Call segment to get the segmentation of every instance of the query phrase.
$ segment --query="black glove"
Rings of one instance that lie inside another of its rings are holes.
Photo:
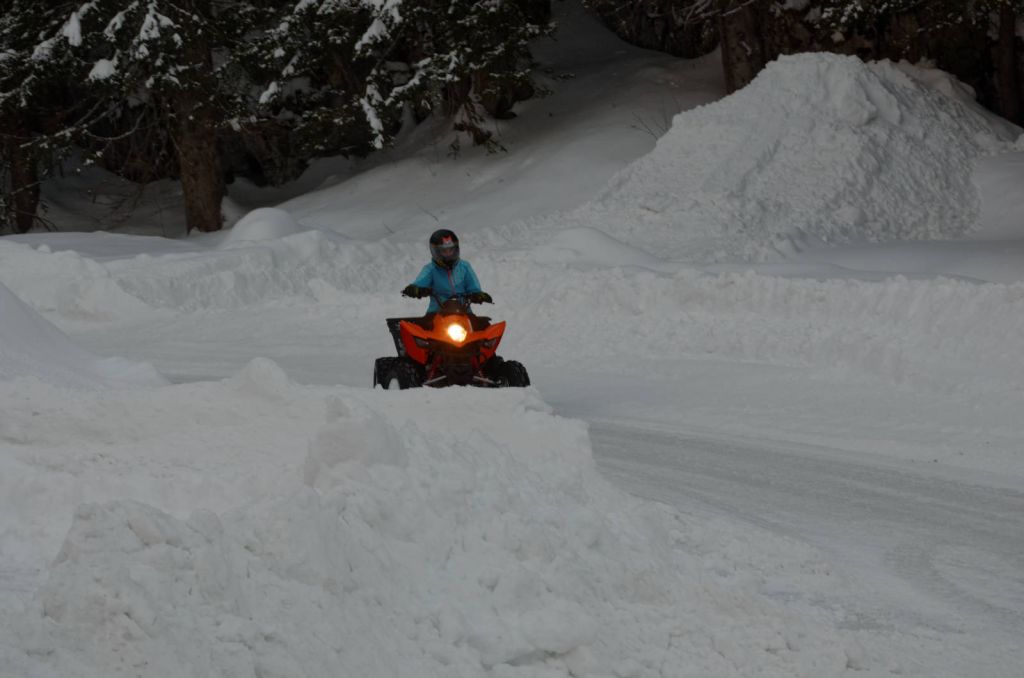
[[[430,295],[432,291],[431,288],[420,287],[415,285],[410,284],[402,290],[402,296],[414,298],[422,298]]]
[[[470,303],[480,304],[481,303],[493,303],[492,297],[488,293],[480,291],[481,292],[473,292],[468,294],[467,297]]]

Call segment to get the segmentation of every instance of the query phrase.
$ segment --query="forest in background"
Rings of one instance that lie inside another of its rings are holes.
[[[48,228],[39,184],[66,165],[97,165],[139,184],[169,178],[182,181],[187,230],[214,231],[222,227],[221,205],[228,181],[242,176],[259,185],[280,185],[297,177],[313,158],[340,155],[363,157],[390,144],[399,130],[437,116],[451,121],[453,153],[464,142],[500,149],[491,121],[515,116],[515,102],[544,94],[534,75],[529,42],[554,32],[551,0],[294,0],[286,3],[257,0],[96,0],[71,2],[0,0],[0,234]],[[635,45],[690,58],[719,49],[728,90],[741,88],[778,55],[807,51],[832,51],[872,59],[925,61],[952,73],[976,90],[980,102],[1014,122],[1021,122],[1021,0],[584,0],[584,4],[617,34]]]

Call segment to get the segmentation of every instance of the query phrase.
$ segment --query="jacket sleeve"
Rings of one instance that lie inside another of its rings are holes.
[[[423,268],[412,284],[418,287],[429,288],[433,288],[432,270],[434,263],[430,263],[423,267]]]
[[[466,293],[481,292],[481,285],[475,272],[471,265],[467,262],[463,261],[466,267],[464,284]]]

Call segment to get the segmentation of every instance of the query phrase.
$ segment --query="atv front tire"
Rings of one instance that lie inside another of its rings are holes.
[[[378,358],[375,363],[374,374],[374,386],[378,385],[387,390],[403,390],[422,386],[423,379],[421,367],[407,358],[388,358]]]
[[[374,364],[373,379],[373,386],[375,389],[378,385],[386,389],[385,381],[392,370],[392,365],[395,360],[393,357],[382,357],[376,359]]]
[[[497,365],[495,370],[499,387],[529,387],[531,382],[526,369],[519,361],[506,360]]]

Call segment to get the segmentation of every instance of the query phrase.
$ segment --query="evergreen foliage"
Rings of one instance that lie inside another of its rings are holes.
[[[379,149],[389,142],[407,111],[418,121],[438,110],[455,117],[456,129],[470,131],[480,143],[491,139],[484,127],[484,113],[504,114],[514,100],[531,91],[528,41],[552,30],[550,25],[532,20],[523,4],[509,0],[307,0],[295,3],[255,48],[253,56],[271,80],[259,99],[298,116],[298,129],[311,131],[306,136],[315,142],[314,153],[330,150],[331,142],[360,150],[364,145]],[[288,87],[298,80],[304,87]]]
[[[182,180],[189,229],[219,229],[225,177],[240,173],[258,183],[280,183],[295,177],[313,157],[339,154],[362,155],[387,146],[403,125],[419,123],[431,115],[448,117],[455,132],[453,151],[464,138],[498,149],[489,119],[511,117],[513,104],[538,92],[531,79],[529,41],[552,31],[548,0],[0,0],[0,232],[23,231],[43,223],[38,184],[71,153],[140,183],[171,176]],[[582,0],[620,35],[641,45],[691,57],[706,53],[719,43],[729,88],[742,87],[774,56],[794,51],[831,50],[873,58],[931,59],[976,87],[981,100],[1012,120],[1021,120],[1021,44],[1015,30],[1024,0]]]
[[[23,232],[43,221],[37,210],[40,176],[56,164],[71,142],[71,129],[83,112],[72,88],[63,86],[69,65],[58,60],[44,61],[34,58],[38,37],[61,13],[55,3],[26,0],[9,0],[0,18],[0,233],[7,231]]]
[[[224,159],[234,163],[239,155],[257,155],[240,164],[258,180],[284,181],[315,155],[366,153],[389,144],[404,120],[420,121],[432,113],[451,116],[455,130],[469,132],[477,143],[496,145],[487,128],[487,116],[507,116],[513,102],[532,94],[528,41],[552,29],[530,9],[537,0],[293,0],[285,3],[262,0],[80,0],[73,2],[12,0],[0,23],[0,111],[4,116],[2,213],[14,215],[14,196],[24,194],[26,181],[33,186],[32,214],[38,201],[38,178],[15,177],[15,165],[40,169],[42,158],[74,148],[128,178],[144,182],[165,176],[182,177],[189,229],[213,230],[220,227],[219,204],[224,192]],[[10,217],[0,230],[13,230]],[[41,125],[43,110],[53,109]]]

